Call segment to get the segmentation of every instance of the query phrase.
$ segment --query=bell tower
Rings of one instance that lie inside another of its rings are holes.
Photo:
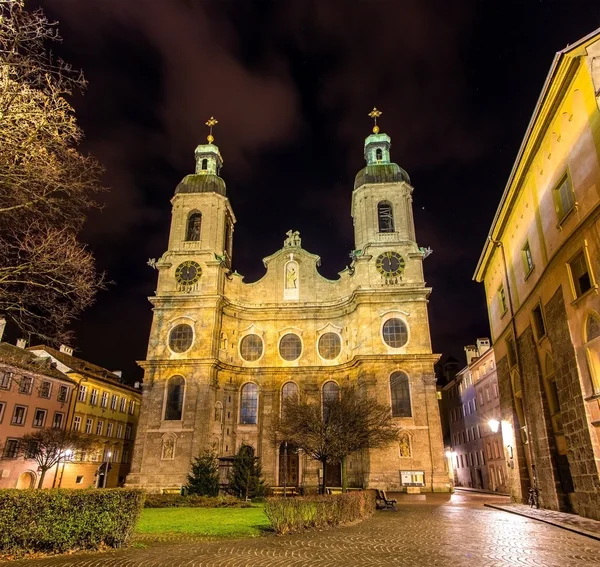
[[[364,157],[367,165],[356,175],[352,200],[352,211],[355,239],[355,248],[365,253],[370,248],[390,247],[390,245],[401,245],[408,252],[417,252],[412,207],[412,187],[407,172],[391,160],[390,150],[391,146],[391,139],[386,133],[381,133],[376,119],[383,113],[375,108],[368,114],[375,122],[372,132],[364,141]],[[369,254],[374,254],[377,250],[371,250]]]

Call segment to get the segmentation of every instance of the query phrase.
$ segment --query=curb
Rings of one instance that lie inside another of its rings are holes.
[[[477,489],[461,487],[454,487],[455,492],[458,491],[462,491],[466,493],[475,493],[491,495],[496,496],[507,497],[512,496],[508,493],[497,492],[493,491],[489,491]]]
[[[595,534],[582,529],[577,529],[562,523],[533,516],[497,505],[486,503],[484,506],[520,516],[560,528],[595,540],[600,541],[600,535]]]

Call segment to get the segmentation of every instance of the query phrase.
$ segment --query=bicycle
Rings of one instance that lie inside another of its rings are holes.
[[[528,503],[531,508],[536,507],[534,508],[539,509],[539,494],[540,490],[536,487],[531,487],[529,491]]]

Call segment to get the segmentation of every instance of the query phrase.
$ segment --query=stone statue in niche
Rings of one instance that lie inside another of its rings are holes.
[[[297,289],[297,276],[298,278],[297,269],[297,265],[293,262],[287,264],[286,269],[286,289]]]
[[[227,340],[227,336],[225,332],[221,332],[220,343],[220,349],[223,350],[227,350],[227,346],[228,342]]]
[[[169,460],[174,458],[175,439],[172,437],[168,437],[163,440],[162,447],[162,451],[161,460]]]
[[[403,435],[400,439],[399,445],[400,457],[407,458],[407,457],[411,457],[411,450],[409,437],[407,435]]]

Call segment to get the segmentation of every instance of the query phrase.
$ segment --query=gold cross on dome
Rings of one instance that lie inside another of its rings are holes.
[[[372,111],[367,115],[375,120],[374,121],[373,133],[377,134],[379,131],[379,127],[377,124],[377,118],[383,113],[375,107],[374,107]]]
[[[218,124],[218,120],[216,120],[212,115],[209,120],[205,123],[209,128],[209,134],[207,137],[208,142],[211,143],[215,140],[212,134],[212,130],[214,125]]]

